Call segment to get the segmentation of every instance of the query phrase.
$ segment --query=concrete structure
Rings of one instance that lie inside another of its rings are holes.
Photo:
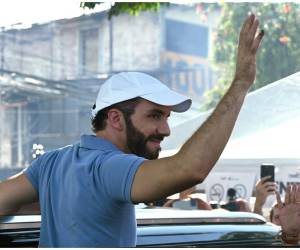
[[[124,71],[142,71],[153,75],[159,78],[172,88],[193,97],[195,101],[200,101],[204,92],[212,87],[215,81],[208,58],[211,47],[211,33],[215,26],[217,18],[215,12],[204,21],[197,16],[194,6],[172,6],[157,13],[146,12],[138,16],[119,15],[108,20],[106,12],[97,13],[70,19],[59,20],[43,24],[35,24],[29,29],[14,29],[3,31],[0,35],[0,83],[1,91],[0,98],[1,112],[0,116],[2,123],[0,133],[0,167],[23,167],[29,164],[31,160],[31,146],[35,143],[43,144],[47,151],[76,141],[81,133],[89,133],[89,111],[97,94],[98,87],[108,76],[115,72]]]

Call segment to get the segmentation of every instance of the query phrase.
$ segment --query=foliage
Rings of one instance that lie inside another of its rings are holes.
[[[216,87],[206,94],[207,101],[205,107],[206,109],[215,106],[228,87],[232,80],[235,68],[235,62],[239,31],[244,20],[247,15],[252,12],[257,16],[260,22],[260,26],[265,32],[265,36],[257,57],[257,72],[256,81],[250,91],[254,90],[299,71],[300,63],[300,17],[300,5],[296,3],[251,3],[223,3],[221,20],[219,25],[214,43],[214,56],[213,60],[215,65],[218,69],[220,77]]]
[[[292,2],[288,3],[246,2],[235,3],[223,2],[218,4],[200,3],[196,4],[196,11],[205,15],[214,10],[219,10],[221,14],[221,19],[213,41],[213,65],[219,77],[215,88],[206,93],[206,101],[203,109],[213,108],[224,94],[232,80],[235,68],[236,51],[238,42],[239,31],[244,20],[249,13],[255,13],[261,23],[260,27],[265,31],[265,36],[257,57],[257,72],[256,81],[250,91],[254,90],[299,71],[300,61],[300,35],[300,5]],[[158,11],[162,5],[169,5],[169,3],[149,2],[116,2],[111,8],[108,13],[109,17],[125,13],[132,15],[138,15],[143,11]],[[82,2],[80,7],[94,8],[96,4],[100,4],[102,2]]]
[[[140,14],[140,12],[147,11],[159,11],[161,6],[167,6],[170,4],[165,2],[164,3],[156,2],[117,2],[113,4],[108,13],[108,17],[110,18],[113,16],[117,16],[117,15],[125,13],[136,16]],[[80,6],[84,8],[87,7],[85,8],[93,9],[97,4],[101,4],[101,2],[81,2]]]

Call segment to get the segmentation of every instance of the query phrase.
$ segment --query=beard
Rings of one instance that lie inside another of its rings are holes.
[[[160,148],[156,150],[151,150],[147,148],[147,142],[154,139],[162,141],[164,139],[165,135],[161,134],[153,134],[147,137],[140,131],[134,126],[130,118],[126,120],[127,144],[127,146],[131,153],[135,154],[138,156],[151,160],[157,159],[161,150]]]

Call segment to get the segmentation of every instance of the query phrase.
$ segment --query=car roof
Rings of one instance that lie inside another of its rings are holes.
[[[277,238],[280,228],[266,222],[262,216],[253,213],[239,212],[231,212],[221,209],[207,211],[201,210],[182,210],[170,208],[146,208],[142,209],[136,209],[137,227],[137,247],[150,246],[222,246],[238,246],[242,247],[255,246],[271,246],[279,244]],[[0,216],[0,236],[9,241],[0,242],[4,246],[25,246],[28,242],[29,246],[38,246],[41,217],[38,215],[26,215],[22,216],[19,215],[15,216]]]
[[[184,210],[169,208],[145,208],[143,209],[137,208],[136,213],[137,225],[158,225],[201,224],[212,224],[210,225],[219,224],[265,224],[266,222],[265,218],[259,215],[254,213],[242,212],[230,212],[222,209],[208,210]],[[29,226],[36,228],[40,225],[41,217],[38,215],[25,215],[23,216],[8,216],[0,217],[0,229],[10,229],[15,228],[17,223],[19,229],[23,224],[25,228]]]
[[[169,208],[148,208],[144,209],[136,208],[136,216],[138,225],[153,224],[229,224],[227,223],[236,224],[265,224],[266,222],[265,218],[259,215],[254,213],[244,212],[230,212],[222,209],[208,210],[184,210]]]

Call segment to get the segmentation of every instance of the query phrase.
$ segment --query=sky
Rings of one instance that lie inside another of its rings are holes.
[[[0,7],[0,27],[13,28],[20,28],[28,26],[33,23],[39,23],[54,20],[79,16],[83,14],[88,14],[92,12],[100,11],[104,7],[97,6],[94,10],[90,11],[87,9],[80,8],[80,1],[74,0],[17,0],[13,1],[7,0],[2,0]],[[106,6],[109,4],[107,2]]]

